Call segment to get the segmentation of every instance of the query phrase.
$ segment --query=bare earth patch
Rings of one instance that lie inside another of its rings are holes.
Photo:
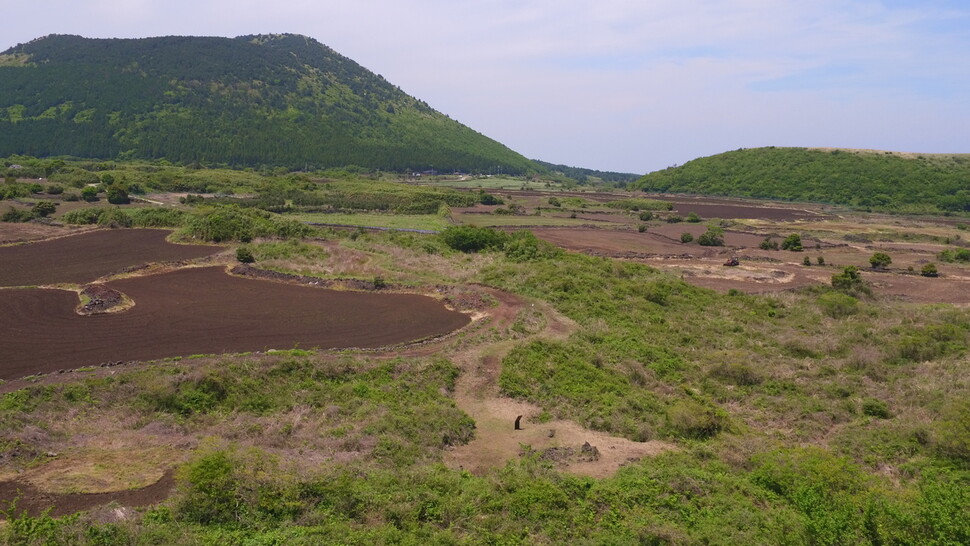
[[[534,404],[501,396],[497,383],[503,356],[522,339],[480,344],[457,354],[452,359],[463,371],[456,384],[454,396],[457,405],[476,421],[476,438],[466,445],[457,447],[445,454],[445,462],[449,467],[482,474],[522,455],[524,444],[537,451],[559,448],[580,452],[587,442],[598,451],[599,457],[593,461],[583,457],[567,457],[557,461],[562,469],[573,474],[601,477],[609,476],[626,463],[674,449],[674,444],[658,441],[638,442],[587,429],[572,421],[556,420],[540,423],[535,421],[543,410]],[[544,324],[539,332],[529,338],[564,339],[577,329],[577,325],[544,303],[526,303],[511,294],[494,292],[501,304],[490,313],[491,321],[487,326],[501,330],[512,324],[520,310],[527,310],[537,315]],[[513,430],[517,416],[522,416],[522,430]]]

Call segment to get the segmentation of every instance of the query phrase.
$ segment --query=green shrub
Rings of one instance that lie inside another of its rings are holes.
[[[938,277],[939,273],[937,267],[932,263],[927,263],[922,267],[921,272],[921,276],[926,277]]]
[[[695,239],[691,233],[686,232],[681,234],[680,239],[681,242],[686,244],[691,242]]]
[[[137,208],[126,211],[131,218],[133,226],[142,227],[179,227],[184,223],[187,213],[179,209],[160,207],[149,207],[147,208]]]
[[[892,263],[892,259],[888,254],[880,252],[876,252],[870,257],[869,261],[873,269],[883,269]]]
[[[697,223],[701,222],[701,219],[699,215],[698,215],[694,212],[690,212],[687,216],[685,220],[690,223]]]
[[[710,438],[726,428],[728,423],[727,413],[719,408],[708,406],[691,399],[683,399],[676,402],[667,409],[667,422],[669,427],[675,435],[692,439],[703,439]]]
[[[66,223],[70,224],[79,225],[96,224],[100,219],[103,209],[97,208],[85,208],[83,209],[76,209],[65,213],[61,219]]]
[[[185,220],[182,233],[192,238],[215,242],[235,241],[248,242],[257,237],[274,236],[284,238],[304,237],[310,233],[310,227],[297,221],[280,217],[271,213],[256,209],[245,209],[235,206],[222,206],[214,208],[201,208],[194,211]]]
[[[557,257],[561,255],[563,251],[554,245],[538,238],[530,231],[522,230],[514,233],[508,237],[503,246],[506,257],[515,262],[522,262],[543,259],[548,259]]]
[[[126,228],[132,226],[132,220],[126,211],[116,208],[110,208],[108,209],[103,209],[99,217],[97,222],[99,226],[114,228]]]
[[[831,281],[833,288],[853,295],[864,294],[871,294],[871,290],[862,278],[858,268],[855,266],[845,266],[841,272],[832,276]]]
[[[803,265],[806,266],[810,266],[813,264],[812,263],[811,259],[807,256],[806,255],[803,259]]]
[[[645,222],[649,221],[653,219],[653,213],[648,211],[644,211],[639,214],[639,220]]]
[[[683,221],[682,217],[678,215],[671,215],[666,218],[666,222],[669,223],[679,223]]]
[[[36,217],[46,217],[56,212],[56,206],[54,202],[48,201],[39,201],[31,208],[32,214]]]
[[[724,241],[723,237],[724,231],[722,228],[712,226],[704,233],[699,236],[697,240],[699,245],[704,246],[724,246]]]
[[[966,263],[970,263],[970,249],[962,248],[958,248],[954,249],[948,249],[943,251],[938,254],[938,259],[943,262],[950,263],[957,262]]]
[[[639,233],[643,233],[647,231],[647,226],[643,224],[640,224],[637,229]]]
[[[95,186],[85,186],[81,191],[81,198],[89,202],[93,202],[98,200],[98,188]]]
[[[819,266],[821,266],[825,265],[825,262],[824,257],[820,256],[818,256],[816,261]]]
[[[438,235],[449,248],[463,252],[468,253],[501,248],[509,240],[509,236],[502,232],[489,228],[462,225],[447,228]]]
[[[834,292],[822,294],[818,297],[817,302],[824,314],[832,318],[841,319],[855,314],[859,311],[858,299],[843,293]]]
[[[872,398],[866,398],[862,404],[862,413],[865,415],[882,419],[888,419],[892,417],[892,415],[886,402]]]
[[[109,203],[118,205],[123,204],[129,204],[130,200],[127,189],[125,187],[118,185],[110,185],[106,191],[107,199]]]
[[[779,243],[770,237],[766,237],[760,244],[759,247],[763,250],[779,250]]]
[[[252,263],[256,260],[250,248],[246,246],[239,246],[236,251],[236,258],[238,262],[245,263]]]
[[[933,433],[934,443],[938,451],[943,455],[961,461],[970,468],[970,398],[963,398],[952,402],[944,407],[939,418],[933,425]]]
[[[21,209],[17,209],[13,207],[9,207],[7,211],[0,217],[0,221],[5,222],[17,223],[20,222],[28,222],[34,218],[34,214],[29,210]]]
[[[46,189],[46,193],[50,195],[58,195],[63,193],[65,188],[63,186],[56,184],[50,184]]]
[[[803,250],[803,247],[800,235],[796,233],[797,234],[792,234],[785,238],[781,245],[781,250],[786,250],[798,252]]]

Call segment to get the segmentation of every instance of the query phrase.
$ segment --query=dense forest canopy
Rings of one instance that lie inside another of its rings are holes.
[[[733,151],[693,160],[683,165],[647,174],[638,180],[634,186],[645,191],[670,192],[823,202],[873,208],[903,210],[917,208],[951,211],[970,211],[970,154],[903,154],[888,152],[769,147]]]
[[[169,37],[138,39],[88,39],[76,36],[54,35],[16,46],[0,54],[0,156],[16,154],[117,159],[166,159],[174,162],[253,166],[267,165],[316,169],[350,165],[389,170],[485,171],[497,167],[511,174],[522,174],[543,169],[519,154],[436,111],[370,71],[309,37],[286,34],[227,38],[205,37]]]

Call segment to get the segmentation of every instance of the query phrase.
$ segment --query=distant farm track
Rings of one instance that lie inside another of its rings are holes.
[[[163,274],[112,281],[106,285],[128,295],[136,305],[125,312],[86,316],[76,315],[77,296],[73,292],[43,289],[14,289],[2,291],[5,307],[0,316],[0,380],[109,362],[158,359],[168,356],[296,348],[376,348],[444,335],[469,323],[468,316],[449,310],[432,298],[418,295],[338,291],[229,276],[219,267],[187,268]]]
[[[169,243],[164,239],[172,231],[156,229],[116,229],[95,231],[82,234],[23,245],[0,247],[0,286],[32,286],[59,283],[86,283],[124,268],[154,262],[193,259],[216,253],[221,247],[198,245],[180,245]]]

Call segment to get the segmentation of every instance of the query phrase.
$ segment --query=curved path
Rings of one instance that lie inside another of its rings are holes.
[[[591,462],[563,461],[561,469],[575,474],[599,477],[611,476],[621,466],[629,462],[678,448],[672,444],[660,441],[636,442],[585,428],[571,420],[555,420],[540,424],[532,420],[542,412],[542,408],[528,402],[502,396],[498,386],[502,359],[517,344],[534,339],[563,340],[578,329],[577,325],[544,302],[526,303],[515,295],[493,290],[491,294],[499,300],[499,305],[489,313],[491,320],[484,328],[494,327],[501,331],[509,327],[520,312],[532,312],[543,325],[539,332],[523,339],[510,339],[491,344],[485,338],[479,344],[454,354],[452,359],[462,372],[456,384],[454,396],[457,406],[468,414],[476,423],[475,439],[464,446],[459,446],[446,453],[444,459],[448,466],[478,474],[500,467],[520,456],[522,444],[538,451],[551,448],[571,448],[577,450],[587,442],[598,449],[599,459]],[[522,414],[522,430],[514,430],[515,418]]]

